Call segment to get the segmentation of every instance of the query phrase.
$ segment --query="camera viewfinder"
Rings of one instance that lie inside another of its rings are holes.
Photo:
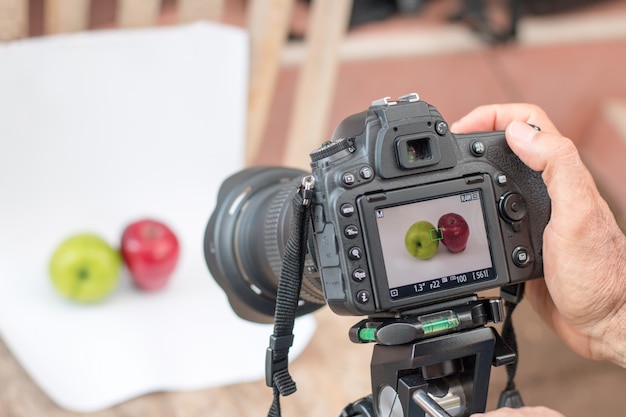
[[[424,167],[437,164],[441,158],[437,139],[429,135],[424,136],[398,137],[396,143],[396,149],[400,166],[402,169],[412,169]]]
[[[419,139],[408,140],[406,143],[407,156],[410,163],[418,163],[421,161],[432,160],[433,156],[430,145],[430,138],[421,138]]]

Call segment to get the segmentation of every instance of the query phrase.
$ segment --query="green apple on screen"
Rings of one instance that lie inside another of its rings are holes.
[[[439,245],[439,241],[436,227],[431,223],[427,221],[418,221],[410,226],[405,235],[405,240],[404,240],[407,251],[416,258],[424,260],[432,258],[437,252]]]
[[[116,287],[120,277],[121,259],[119,252],[114,249],[104,240],[95,234],[83,233],[71,236],[62,242],[53,252],[49,265],[49,273],[54,288],[61,294],[70,300],[87,303],[100,301],[110,294]]]

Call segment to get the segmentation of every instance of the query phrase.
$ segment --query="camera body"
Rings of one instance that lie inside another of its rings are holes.
[[[503,131],[462,134],[453,134],[436,108],[420,100],[416,93],[391,100],[387,98],[374,101],[368,110],[349,117],[338,126],[331,141],[311,153],[312,174],[316,182],[311,204],[315,263],[319,272],[325,300],[335,313],[343,315],[396,316],[423,306],[468,295],[480,291],[523,282],[543,275],[542,248],[543,231],[549,219],[550,201],[541,175],[529,168],[508,148]]]

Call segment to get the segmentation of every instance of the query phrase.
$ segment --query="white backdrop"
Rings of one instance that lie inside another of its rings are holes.
[[[239,29],[207,23],[145,30],[95,32],[20,41],[0,46],[0,334],[20,363],[49,396],[61,406],[76,411],[94,411],[150,391],[194,389],[264,377],[264,354],[272,327],[244,322],[233,314],[222,291],[207,272],[202,251],[204,230],[223,179],[243,166],[248,58],[246,33]],[[53,289],[47,275],[47,262],[59,241],[76,232],[97,232],[115,246],[126,223],[148,215],[167,222],[181,238],[181,261],[167,289],[153,294],[140,293],[126,279],[109,299],[90,307],[63,300]],[[297,321],[294,355],[303,349],[316,327],[312,317]]]

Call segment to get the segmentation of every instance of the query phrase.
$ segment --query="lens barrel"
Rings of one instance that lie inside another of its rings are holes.
[[[273,323],[277,291],[284,253],[291,229],[292,209],[292,199],[303,176],[308,173],[296,169],[277,167],[253,167],[241,171],[228,178],[221,186],[216,206],[207,226],[204,245],[205,259],[212,275],[225,292],[234,311],[245,320],[262,323]],[[302,283],[301,298],[297,312],[298,316],[310,313],[325,303],[322,288],[312,255],[312,241],[310,232],[305,270]]]

